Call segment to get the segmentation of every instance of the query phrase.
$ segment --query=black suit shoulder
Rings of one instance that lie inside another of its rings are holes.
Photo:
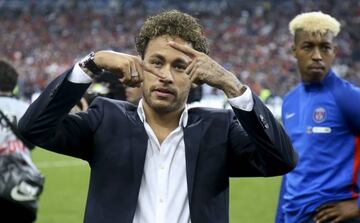
[[[97,97],[96,97],[90,105],[90,106],[95,105],[100,105],[103,107],[108,107],[115,106],[124,111],[124,112],[129,111],[135,111],[137,110],[137,106],[129,102],[120,100],[112,99],[100,96],[99,96]]]
[[[211,119],[222,120],[229,119],[235,116],[232,110],[230,109],[209,108],[207,107],[193,107],[188,110],[189,116],[197,116],[204,120]]]
[[[206,114],[204,115],[208,114],[212,115],[213,114],[224,114],[228,113],[229,109],[209,108],[211,107],[193,107],[189,109],[189,113],[192,112],[190,113],[201,114]]]

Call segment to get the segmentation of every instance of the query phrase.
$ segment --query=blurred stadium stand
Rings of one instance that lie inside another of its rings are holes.
[[[13,62],[22,75],[19,84],[21,97],[28,98],[35,92],[41,91],[49,81],[67,69],[77,60],[92,50],[109,49],[130,53],[134,53],[134,35],[138,30],[145,17],[161,10],[175,8],[189,13],[197,17],[204,26],[206,35],[210,40],[212,57],[227,68],[238,75],[240,79],[251,87],[260,96],[265,88],[264,100],[270,100],[282,96],[299,81],[294,60],[290,50],[292,40],[288,30],[288,23],[293,16],[301,12],[313,10],[319,10],[329,13],[339,19],[342,24],[342,30],[338,42],[339,47],[338,56],[334,67],[343,77],[356,85],[360,85],[360,1],[356,0],[339,1],[279,0],[260,1],[256,0],[249,1],[243,0],[207,0],[195,1],[185,0],[181,1],[173,0],[136,0],[132,1],[98,0],[77,1],[73,0],[0,0],[0,43],[1,57],[5,57]],[[204,88],[203,97],[220,94],[216,90]]]

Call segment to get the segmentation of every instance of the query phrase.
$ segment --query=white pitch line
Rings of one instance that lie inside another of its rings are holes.
[[[59,168],[66,167],[83,166],[88,165],[85,161],[77,160],[60,160],[56,161],[43,161],[35,163],[36,166],[41,169],[42,168]]]

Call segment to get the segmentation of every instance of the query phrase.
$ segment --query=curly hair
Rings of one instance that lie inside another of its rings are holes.
[[[155,38],[159,36],[166,35],[179,37],[188,42],[192,44],[193,48],[198,51],[209,54],[209,49],[207,40],[203,33],[203,28],[194,17],[176,10],[170,10],[158,14],[154,16],[148,17],[141,28],[135,40],[136,45],[136,49],[140,56],[144,58],[145,51],[148,44],[150,40]]]
[[[0,59],[0,91],[7,92],[11,92],[15,87],[17,83],[18,76],[19,76],[17,71],[15,69],[8,61]]]

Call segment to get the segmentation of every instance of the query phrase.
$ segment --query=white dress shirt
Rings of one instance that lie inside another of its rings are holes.
[[[186,171],[185,149],[183,128],[186,127],[188,119],[188,108],[186,106],[180,118],[178,127],[169,134],[164,141],[160,144],[150,125],[147,123],[141,100],[139,104],[137,112],[142,122],[144,123],[144,127],[148,136],[148,142],[143,174],[133,223],[191,223],[190,216]],[[235,107],[247,111],[251,111],[254,104],[251,91],[249,88],[240,96],[235,98],[229,99],[229,103]],[[87,74],[83,72],[77,63],[68,78],[69,81],[75,83],[89,83],[92,81]]]
[[[144,125],[148,138],[149,136],[143,174],[140,189],[137,206],[134,218],[133,223],[167,223],[171,222],[178,223],[190,223],[190,217],[187,187],[185,155],[185,147],[183,135],[183,129],[187,124],[188,114],[186,106],[179,120],[179,126],[168,135],[161,145],[149,124],[147,123],[141,100],[138,107],[138,114]]]

